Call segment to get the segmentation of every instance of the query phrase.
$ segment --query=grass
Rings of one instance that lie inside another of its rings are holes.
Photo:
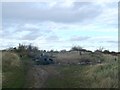
[[[75,52],[71,53],[73,52],[69,53],[71,52],[67,52],[65,53],[61,53],[55,54],[56,60],[55,58],[56,62],[58,62],[62,64],[68,64],[69,63],[70,64],[79,63],[80,57],[79,53],[77,52]]]
[[[90,81],[94,83],[91,84],[91,87],[106,88],[117,88],[118,86],[118,69],[117,64],[115,65],[105,64],[101,64],[103,65],[96,65],[92,67],[88,67],[88,71],[87,69],[84,77],[88,79],[88,80],[92,80]]]
[[[18,55],[14,53],[8,52],[3,52],[2,55],[2,70],[3,74],[2,72],[3,76],[2,74],[3,78],[3,83],[2,87],[5,88],[18,88],[23,87],[25,78],[24,79],[25,75],[24,77],[24,71],[22,63]]]
[[[21,58],[16,54],[18,53],[8,52],[3,52],[2,55],[2,70],[3,74],[2,72],[3,82],[2,80],[3,84],[2,87],[5,88],[23,88],[26,82],[26,76],[29,64],[29,62],[30,62],[28,57]]]
[[[46,85],[47,88],[117,88],[118,86],[118,60],[117,56],[107,55],[103,55],[103,62],[101,64],[89,65],[62,65],[58,67],[56,67],[56,69],[60,74],[56,76],[48,78]],[[115,58],[117,59],[115,62]]]
[[[44,87],[49,88],[117,88],[118,86],[118,62],[119,60],[117,56],[115,56],[108,54],[84,54],[80,56],[78,52],[68,52],[66,53],[59,53],[55,55],[55,58],[56,62],[60,62],[62,64],[58,65],[52,65],[53,68],[52,68],[45,66],[49,71],[54,72],[52,73],[58,72],[58,74],[49,75],[51,76],[47,79],[45,84]],[[9,52],[3,52],[2,56],[3,64],[3,88],[22,88],[30,82],[25,80],[27,79],[27,71],[30,69],[31,65],[34,65],[34,61],[33,63],[28,56],[23,56],[25,57],[20,58],[17,53]],[[89,60],[96,63],[92,65],[78,65],[78,63],[82,60]],[[103,63],[99,64],[97,62],[96,64],[97,60],[100,60],[99,59],[103,61],[101,62]],[[56,70],[55,71],[55,72],[52,71]]]
[[[84,74],[82,70],[85,70],[82,68],[86,68],[81,66],[75,65],[68,66],[66,65],[64,66],[60,66],[58,69],[57,67],[57,71],[61,72],[60,73],[60,75],[53,77],[49,78],[47,81],[46,87],[49,88],[75,88],[82,87],[80,88],[84,87],[83,82],[85,82],[85,80],[87,80],[82,78]]]

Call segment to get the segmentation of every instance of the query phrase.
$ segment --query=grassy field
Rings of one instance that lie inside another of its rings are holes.
[[[50,77],[46,82],[46,87],[49,88],[117,88],[118,86],[118,73],[117,69],[118,67],[114,65],[113,66],[106,64],[107,65],[103,64],[99,64],[101,65],[87,66],[71,65],[70,66],[68,65],[57,67],[56,68],[59,73],[60,71],[60,74],[53,77]]]
[[[57,63],[66,64],[71,64],[78,63],[81,57],[80,56],[77,51],[75,52],[69,52],[63,53],[53,54],[54,57],[55,55],[55,59]]]
[[[58,73],[60,74],[53,77],[50,77],[46,82],[46,87],[49,88],[59,88],[57,87],[62,88],[117,88],[118,86],[118,57],[116,56],[107,55],[103,55],[104,60],[101,64],[89,65],[60,65],[59,67],[55,67],[56,71],[60,72]],[[117,59],[115,62],[115,58]],[[90,57],[89,58],[90,60]]]
[[[29,62],[28,58],[20,58],[16,53],[10,52],[2,52],[2,79],[3,79],[2,83],[2,87],[5,88],[20,88],[24,87],[26,80],[26,74],[28,67],[28,65],[30,61]]]
[[[2,76],[3,88],[23,88],[30,85],[28,84],[31,83],[37,83],[37,85],[39,85],[39,82],[46,82],[41,84],[42,86],[35,86],[35,87],[54,88],[117,88],[118,86],[118,56],[114,56],[110,54],[97,53],[91,54],[87,54],[79,55],[79,53],[77,52],[69,52],[53,54],[54,58],[54,60],[56,63],[52,65],[35,65],[35,63],[27,56],[20,58],[18,54],[14,52],[3,52],[2,55],[2,69],[3,67]],[[78,63],[85,60],[89,60],[94,63],[90,65],[81,65]],[[101,60],[101,63],[97,63],[98,60]],[[28,74],[27,71],[30,70],[29,75],[26,74]],[[30,78],[26,77],[29,76],[30,76]],[[33,67],[32,69],[30,68]]]

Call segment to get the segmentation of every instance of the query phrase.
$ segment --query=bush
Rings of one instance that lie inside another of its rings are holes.
[[[104,50],[103,53],[106,54],[110,54],[110,51],[108,50]]]
[[[82,47],[78,46],[75,46],[71,48],[71,51],[78,51],[82,50]]]

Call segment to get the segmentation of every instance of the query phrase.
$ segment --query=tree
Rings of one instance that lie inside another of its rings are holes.
[[[28,48],[27,49],[28,51],[32,51],[32,47],[33,47],[31,44],[27,46]]]
[[[75,46],[70,49],[73,51],[78,51],[81,56],[82,47],[78,46]]]
[[[98,50],[101,52],[103,51],[104,47],[102,47],[100,46]]]
[[[59,52],[63,52],[63,53],[67,51],[64,49]]]
[[[100,48],[94,51],[97,52],[103,52],[104,47],[103,49],[103,47],[98,47]]]
[[[55,50],[50,50],[51,53],[55,52],[53,51]]]
[[[18,51],[25,51],[26,50],[26,46],[21,44],[19,44],[18,49]]]
[[[104,50],[103,53],[108,54],[110,54],[110,51],[108,50]]]

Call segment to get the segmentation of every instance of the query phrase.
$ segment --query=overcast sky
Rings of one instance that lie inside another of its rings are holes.
[[[113,51],[118,51],[118,2],[79,2],[67,0],[66,2],[59,2],[56,0],[56,2],[26,2],[6,2],[2,3],[2,29],[0,32],[0,49],[3,49],[14,46],[18,46],[19,43],[26,44],[30,44],[30,43],[35,46],[39,47],[39,49],[44,49],[49,50],[53,49],[56,50],[65,49],[69,50],[72,46],[77,45],[90,50],[95,50],[99,48],[100,46]]]

